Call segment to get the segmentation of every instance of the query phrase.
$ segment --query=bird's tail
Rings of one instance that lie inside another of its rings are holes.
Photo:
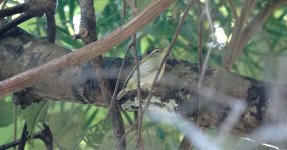
[[[122,89],[117,95],[116,97],[118,101],[119,100],[128,92],[124,89]]]

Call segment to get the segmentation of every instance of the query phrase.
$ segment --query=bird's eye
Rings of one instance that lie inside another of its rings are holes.
[[[162,50],[161,49],[158,49],[154,50],[147,54],[149,55],[153,55],[158,53]]]
[[[154,55],[155,54],[160,52],[160,49],[158,49],[154,51]]]

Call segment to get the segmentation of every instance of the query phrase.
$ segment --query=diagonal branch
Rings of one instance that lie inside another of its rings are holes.
[[[109,50],[116,45],[122,42],[150,22],[163,11],[174,3],[177,0],[158,0],[154,2],[136,17],[107,36],[102,39],[88,45],[76,51],[55,59],[45,64],[30,70],[24,72],[5,80],[0,82],[0,97],[2,97],[18,90],[24,88],[37,82],[43,80],[48,77],[59,71],[69,67],[77,66],[78,64],[83,63]]]
[[[256,1],[257,0],[246,0],[242,9],[241,10],[240,16],[238,20],[235,24],[235,26],[232,33],[232,38],[229,44],[228,45],[228,49],[223,59],[222,64],[223,65],[228,69],[230,69],[232,65],[232,61],[236,55],[237,54],[237,50],[239,43],[240,38],[242,38],[242,30],[244,29],[244,25],[247,19],[250,12]]]
[[[242,51],[244,45],[248,44],[247,43],[254,34],[263,24],[266,20],[273,12],[276,8],[281,6],[287,4],[287,1],[285,0],[281,0],[277,2],[270,0],[268,3],[265,7],[250,23],[245,29],[245,30],[242,31],[242,36],[243,34],[244,38],[241,38],[238,45],[239,45],[238,50],[241,51]]]
[[[252,2],[250,1],[246,1],[247,6],[242,11],[241,16],[240,15],[238,26],[235,26],[235,28],[232,34],[232,39],[229,45],[228,50],[225,55],[222,61],[222,65],[226,68],[228,69],[232,68],[232,66],[235,60],[236,56],[242,52],[243,48],[255,33],[262,25],[266,20],[273,12],[277,7],[281,6],[286,4],[287,2],[286,0],[279,0],[277,1],[269,0],[266,5],[258,14],[247,26],[243,28],[244,23],[244,19],[240,19],[244,17],[241,17],[242,16],[246,17],[248,11],[249,13],[251,9],[251,5],[255,5],[250,3]]]

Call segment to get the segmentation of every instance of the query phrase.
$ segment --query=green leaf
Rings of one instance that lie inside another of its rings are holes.
[[[94,149],[99,149],[99,146],[103,143],[104,139],[109,139],[112,143],[114,139],[113,136],[111,120],[109,118],[106,122],[102,121],[101,121],[98,123],[89,128],[86,136],[84,140],[88,145]],[[111,147],[112,145],[113,149],[115,144],[109,143]],[[110,139],[111,138],[113,139]]]
[[[48,106],[48,101],[41,101],[38,103],[33,103],[33,104],[29,106],[25,109],[21,111],[22,113],[22,119],[24,119],[27,125],[27,129],[29,133],[34,133],[35,128],[38,123],[40,122],[44,122],[46,119],[47,112]]]
[[[0,127],[3,127],[9,125],[13,123],[13,113],[14,115],[13,108],[13,104],[10,102],[4,102],[4,100],[0,99],[1,103],[0,104]]]
[[[176,28],[177,23],[176,22],[173,18],[164,16],[163,17],[159,17],[155,22],[153,25],[152,29],[153,29],[151,34],[155,35],[160,38],[168,39],[172,38]]]
[[[75,3],[77,1],[73,0],[69,0],[68,4],[69,2],[69,17],[70,21],[73,21],[74,14],[75,10],[75,6],[76,8]]]
[[[92,113],[93,114],[89,116],[89,117],[85,123],[84,129],[88,128],[92,123],[99,112],[99,108],[98,108]]]
[[[84,135],[84,130],[83,130],[85,123],[86,118],[85,115],[86,115],[81,106],[72,107],[68,110],[64,110],[59,112],[56,112],[49,114],[49,122],[50,128],[53,134],[54,140],[57,141],[58,145],[62,149],[75,149],[79,144],[81,142]]]
[[[64,6],[65,6],[64,1],[60,1],[62,0],[58,1],[57,11],[57,15],[58,13],[61,20],[62,25],[64,25],[65,27],[66,15],[65,17]]]
[[[102,0],[98,1],[94,1],[94,8],[96,13],[102,13],[102,12],[105,8],[107,5],[109,1],[107,0]]]

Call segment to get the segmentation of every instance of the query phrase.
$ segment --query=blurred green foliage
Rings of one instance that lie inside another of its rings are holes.
[[[18,109],[19,116],[17,120],[18,127],[16,132],[19,137],[23,123],[27,118],[25,114],[29,114],[29,109],[35,114],[41,114],[42,116],[37,115],[33,116],[31,126],[36,127],[36,131],[41,129],[37,126],[36,122],[40,120],[45,120],[49,124],[54,136],[55,145],[61,149],[109,149],[114,147],[111,124],[108,120],[105,124],[103,120],[106,114],[106,109],[92,106],[59,102],[54,101],[44,105],[38,104],[34,104],[25,110]],[[260,79],[266,79],[273,80],[277,75],[277,71],[280,58],[286,57],[287,41],[287,8],[285,7],[276,10],[263,26],[249,42],[245,47],[241,55],[237,60],[233,68],[234,72]],[[137,49],[142,56],[150,49],[167,46],[171,40],[186,4],[188,0],[179,0],[171,7],[137,33],[137,38],[138,42]],[[80,40],[76,40],[72,37],[78,29],[78,25],[80,20],[80,9],[76,0],[59,0],[56,15],[57,34],[56,39],[56,44],[75,50],[83,46],[83,44]],[[201,18],[198,7],[195,5],[190,11],[186,21],[179,36],[178,40],[172,52],[172,57],[179,59],[186,60],[192,63],[197,63],[198,40],[199,21]],[[96,12],[97,28],[97,33],[99,39],[110,33],[125,23],[133,17],[129,7],[127,7],[127,13],[124,19],[121,15],[122,7],[122,1],[106,0],[94,1],[94,7]],[[143,132],[145,145],[148,148],[157,149],[176,149],[182,136],[178,130],[166,125],[145,121]],[[226,36],[230,39],[234,22],[233,14],[229,5],[223,0],[215,0],[210,2],[210,12],[214,25],[224,30]],[[13,140],[13,120],[14,114],[11,96],[5,100],[0,100],[0,145],[1,145]],[[46,39],[46,19],[43,17],[28,20],[19,26],[37,38]],[[222,43],[223,47],[219,46],[214,46],[209,63],[210,66],[215,67],[219,66],[224,52],[226,43]],[[204,57],[210,44],[214,45],[208,25],[208,22],[203,18],[203,54]],[[125,49],[129,43],[129,39],[103,55],[110,57],[123,57]],[[266,1],[262,0],[258,0],[257,4],[252,12],[253,17],[263,8]],[[132,133],[127,137],[130,150],[135,148],[135,141]],[[36,149],[43,148],[43,144],[37,141],[26,147],[29,149]],[[242,0],[233,0],[239,14],[242,4]],[[9,0],[6,6],[10,6],[20,3],[15,0]],[[265,71],[272,71],[271,77],[266,77]],[[127,119],[133,118],[130,112],[130,118],[125,118],[125,124],[129,127]]]

